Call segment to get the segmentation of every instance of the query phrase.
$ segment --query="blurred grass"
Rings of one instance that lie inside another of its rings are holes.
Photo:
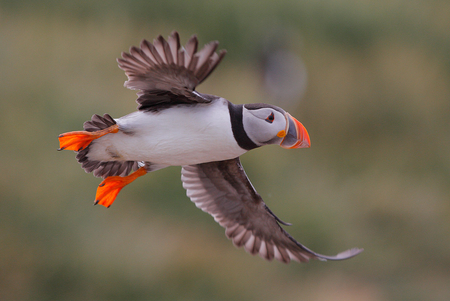
[[[448,300],[450,296],[449,216],[450,138],[450,3],[446,1],[239,1],[215,2],[200,0],[182,2],[173,0],[161,2],[132,0],[127,2],[109,1],[0,1],[0,109],[1,147],[0,204],[0,300],[299,300]],[[283,28],[293,51],[302,56],[308,72],[308,87],[304,97],[286,109],[306,125],[312,140],[312,149],[289,152],[274,146],[253,151],[242,158],[247,173],[266,202],[280,218],[294,224],[288,231],[307,246],[321,253],[332,254],[353,246],[365,247],[365,252],[352,260],[336,263],[312,262],[306,265],[269,263],[234,248],[224,236],[220,226],[189,202],[181,186],[179,168],[168,168],[138,180],[122,192],[110,210],[91,206],[99,180],[83,172],[70,152],[56,152],[58,133],[78,129],[94,112],[119,117],[136,109],[134,92],[121,87],[125,78],[114,59],[143,38],[151,39],[160,34],[166,36],[174,29],[180,31],[183,43],[191,33],[197,33],[202,44],[216,38],[228,52],[226,59],[206,83],[199,87],[199,91],[223,96],[236,103],[266,102],[257,59],[261,41],[272,27]]]

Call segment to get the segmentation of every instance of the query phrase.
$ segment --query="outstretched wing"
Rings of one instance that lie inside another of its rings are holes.
[[[169,37],[167,41],[160,35],[151,43],[144,39],[141,43],[139,48],[134,46],[130,48],[129,53],[122,52],[122,58],[117,59],[120,68],[125,71],[128,78],[124,85],[129,89],[140,90],[137,101],[139,105],[138,109],[153,111],[179,104],[207,103],[212,100],[194,91],[196,86],[205,80],[220,62],[226,53],[225,49],[217,53],[218,42],[214,41],[207,44],[197,53],[198,41],[195,35],[190,38],[184,47],[180,47],[179,35],[175,30]]]
[[[274,215],[254,189],[247,177],[241,165],[239,158],[228,160],[195,165],[183,166],[182,177],[183,186],[187,191],[187,195],[199,208],[213,216],[216,222],[225,228],[227,237],[231,239],[235,245],[239,247],[243,246],[248,253],[257,254],[270,261],[274,258],[285,263],[289,263],[291,259],[300,262],[306,262],[310,259],[329,260],[343,260],[354,256],[360,253],[362,249],[351,249],[334,256],[326,256],[313,252],[298,242],[281,227],[280,223],[285,224]]]

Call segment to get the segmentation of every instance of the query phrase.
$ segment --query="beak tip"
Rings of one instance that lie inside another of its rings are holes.
[[[288,126],[288,134],[283,140],[280,145],[284,148],[290,149],[305,148],[310,148],[311,144],[309,135],[305,127],[296,119],[287,113],[288,118],[290,126]]]
[[[307,136],[305,140],[304,138],[302,145],[304,145],[303,148],[310,148],[311,146],[310,137],[309,139],[309,134],[306,132]],[[306,129],[304,130],[306,131]]]

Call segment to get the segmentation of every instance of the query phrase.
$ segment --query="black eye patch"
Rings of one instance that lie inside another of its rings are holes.
[[[274,114],[273,112],[264,120],[269,123],[273,123],[274,119],[275,119]]]

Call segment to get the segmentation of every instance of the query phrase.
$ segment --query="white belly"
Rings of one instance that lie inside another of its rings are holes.
[[[239,147],[233,136],[229,114],[226,101],[221,99],[210,104],[193,106],[183,106],[166,109],[156,113],[139,111],[125,116],[116,120],[121,130],[117,133],[106,135],[94,141],[90,148],[88,155],[89,160],[108,161],[146,161],[157,164],[170,165],[187,165],[231,159],[239,156],[247,151]]]

